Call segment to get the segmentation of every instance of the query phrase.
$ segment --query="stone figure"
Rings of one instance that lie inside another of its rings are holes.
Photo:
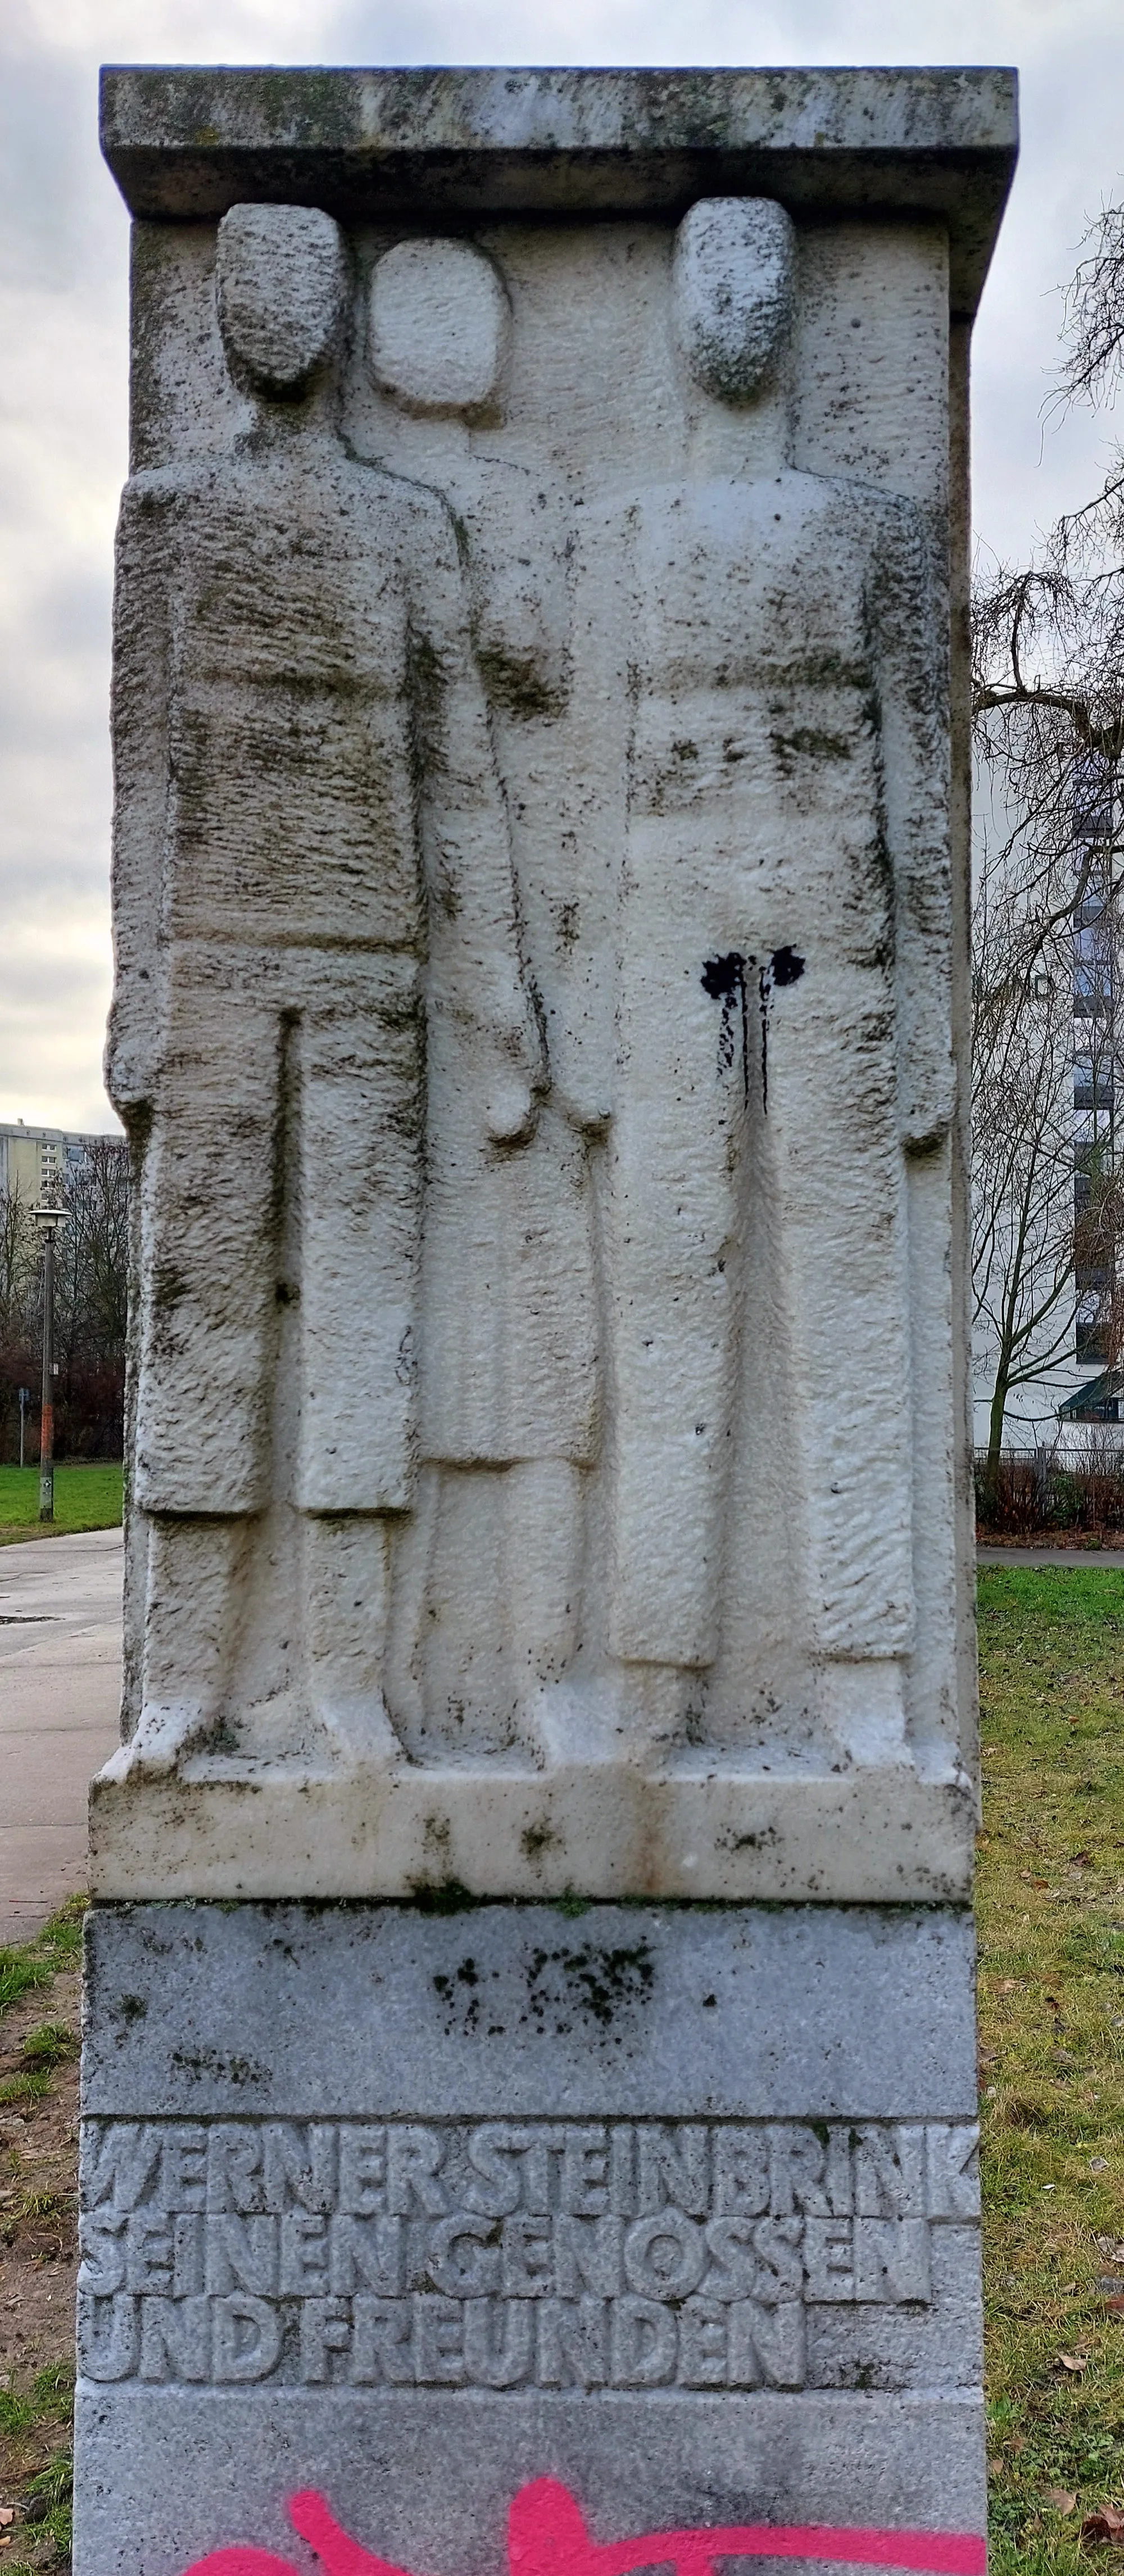
[[[407,1746],[423,1760],[505,1749],[517,1740],[524,1700],[566,1667],[579,1639],[586,1490],[599,1453],[598,1310],[587,1133],[603,1131],[605,1098],[591,1104],[574,1070],[573,1010],[567,1008],[578,908],[557,812],[569,686],[566,513],[542,476],[492,448],[505,406],[514,322],[506,282],[494,262],[474,243],[438,237],[402,240],[378,256],[370,279],[368,360],[384,405],[377,432],[445,495],[462,533],[476,651],[488,698],[511,824],[521,924],[550,1045],[552,1084],[531,1145],[514,1151],[491,1140],[474,1114],[454,1014],[437,1018],[430,1047],[419,1363],[419,1470],[415,1513],[396,1550],[389,1656],[391,1705]]]
[[[608,1646],[619,1676],[608,1703],[618,1742],[636,1757],[702,1733],[705,1688],[720,1652],[722,1599],[737,1585],[738,1532],[730,1526],[731,1457],[755,1432],[739,1404],[740,1350],[763,1322],[744,1301],[745,1253],[751,1230],[767,1230],[777,1330],[792,1388],[790,1479],[802,1517],[806,1636],[831,1737],[856,1762],[905,1759],[902,1672],[913,1630],[905,1157],[937,1149],[949,1126],[947,764],[941,631],[928,597],[925,525],[913,503],[850,481],[796,471],[791,461],[789,368],[795,238],[789,217],[772,201],[733,198],[697,202],[677,232],[672,273],[673,325],[694,411],[688,472],[632,495],[604,521],[606,587],[627,640],[628,787],[621,862],[616,1074],[606,1235],[615,1400]]]
[[[117,978],[107,1064],[114,1103],[144,1142],[134,1504],[150,1521],[142,1708],[131,1765],[166,1770],[184,1750],[238,1751],[245,1705],[257,1702],[257,1748],[285,1755],[396,1753],[382,1693],[391,1532],[415,1494],[417,1318],[428,1045],[456,1052],[466,1128],[510,1153],[532,1134],[546,1077],[539,1024],[521,959],[507,824],[472,645],[468,597],[450,513],[431,490],[355,461],[336,428],[349,273],[338,226],[320,211],[241,204],[219,226],[216,293],[227,365],[253,409],[234,450],[131,480],[120,523],[115,696]],[[256,1671],[243,1635],[256,1542],[281,1503],[300,1542],[275,1553],[276,1618],[290,1662]],[[241,1652],[247,1673],[235,1706],[230,1674]]]

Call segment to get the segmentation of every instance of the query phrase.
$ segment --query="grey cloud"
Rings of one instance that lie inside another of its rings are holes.
[[[81,125],[88,103],[77,68],[64,63],[16,57],[0,49],[0,282],[63,292],[74,283],[80,263],[76,217],[80,195],[76,163],[81,155]]]
[[[11,441],[0,487],[0,544],[12,550],[0,600],[16,600],[0,638],[0,895],[8,928],[21,924],[15,965],[0,951],[0,1082],[7,1113],[68,1118],[100,1098],[101,1019],[108,954],[106,895],[109,784],[106,728],[112,489],[124,467],[126,216],[97,155],[95,32],[117,60],[251,60],[261,28],[260,54],[280,61],[642,61],[1017,60],[1024,68],[1025,157],[981,314],[976,345],[976,525],[999,552],[1025,552],[1035,529],[1086,493],[1105,452],[1106,425],[1082,415],[1043,430],[1039,413],[1054,361],[1060,308],[1054,291],[1068,273],[1086,215],[1121,185],[1124,40],[1117,0],[956,0],[851,0],[844,16],[835,0],[677,0],[339,0],[269,9],[236,0],[76,0],[0,0],[0,405]],[[69,976],[66,1007],[56,1009],[58,932],[86,922],[101,961]],[[43,972],[28,963],[39,939]]]

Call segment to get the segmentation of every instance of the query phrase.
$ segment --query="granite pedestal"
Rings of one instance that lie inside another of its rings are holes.
[[[90,2024],[84,2094],[80,2567],[111,2576],[174,2576],[206,2552],[249,2541],[307,2569],[289,2501],[313,2489],[360,2547],[407,2570],[479,2576],[503,2563],[507,2511],[521,2489],[547,2477],[569,2490],[598,2544],[656,2531],[766,2524],[979,2532],[983,2509],[971,1921],[955,1909],[472,1906],[447,1916],[397,1906],[98,1906],[89,1929]]]

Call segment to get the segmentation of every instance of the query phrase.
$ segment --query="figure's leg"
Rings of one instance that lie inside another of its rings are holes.
[[[221,1723],[233,1647],[238,1603],[253,1523],[244,1516],[210,1520],[161,1517],[151,1522],[142,1653],[142,1697],[139,1719],[129,1747],[129,1769],[157,1774],[172,1772],[180,1755],[202,1750]]]
[[[255,952],[186,950],[173,958],[169,1042],[144,1169],[140,1264],[141,1328],[136,1430],[135,1500],[146,1512],[211,1515],[259,1511],[269,1498],[268,1406],[276,1298],[272,1247],[280,1060],[279,1016],[266,986],[267,967]]]
[[[309,1688],[314,1710],[350,1754],[386,1761],[398,1751],[385,1704],[391,1516],[410,1507],[414,1477],[415,1316],[420,1249],[423,1110],[423,1033],[415,963],[407,958],[371,957],[357,968],[336,957],[310,964],[301,1048],[300,1162],[301,1404],[296,1500],[309,1519],[307,1538]]]
[[[516,1663],[528,1688],[554,1683],[563,1677],[579,1642],[584,1516],[583,1472],[567,1460],[547,1458],[520,1462],[507,1469],[504,1479],[505,1529],[505,1576]]]
[[[509,1754],[521,1736],[544,1749],[531,1713],[538,1697],[562,1679],[578,1640],[582,1562],[582,1472],[563,1459],[466,1468],[428,1463],[418,1471],[415,1508],[395,1547],[390,1697],[396,1725],[412,1756],[422,1761]]]
[[[710,977],[705,925],[682,923],[645,919],[643,942],[626,943],[620,1005],[619,1087],[611,1149],[607,1252],[613,1318],[614,1474],[609,1645],[622,1661],[698,1673],[712,1663],[718,1648],[720,1584],[737,1333],[739,1199],[747,1120],[742,969],[725,959]],[[666,1691],[653,1674],[644,1692],[658,1733],[667,1729]]]
[[[341,1751],[353,1758],[386,1762],[401,1751],[385,1708],[384,1683],[389,1613],[390,1521],[386,1515],[309,1516],[306,1523],[307,1642],[312,1709]]]
[[[807,1534],[807,1590],[813,1651],[823,1660],[825,1712],[853,1759],[871,1761],[904,1757],[903,1662],[912,1645],[913,1619],[905,1166],[898,1135],[892,999],[881,971],[838,962],[809,946],[803,978],[770,996],[763,1184],[772,1196],[796,1405],[792,1433]]]
[[[298,1508],[320,1514],[399,1512],[410,1506],[415,1460],[415,1327],[422,1213],[423,1025],[416,963],[391,953],[355,961],[332,954],[308,968],[309,999],[302,1030],[302,1093],[300,1113],[302,1406],[297,1475]]]
[[[144,1165],[140,1227],[140,1351],[136,1412],[135,1506],[150,1522],[139,1713],[130,1748],[130,1767],[170,1770],[179,1752],[201,1745],[221,1721],[247,1544],[247,1523],[269,1496],[268,1409],[274,1311],[274,1266],[271,1256],[279,1051],[278,1021],[256,955],[187,951],[174,958],[168,1053]]]

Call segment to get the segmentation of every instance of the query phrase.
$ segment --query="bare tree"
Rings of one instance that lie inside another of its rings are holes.
[[[34,1226],[30,1210],[17,1188],[0,1193],[0,1340],[6,1342],[19,1337],[25,1332],[33,1300],[38,1255]]]
[[[1117,1362],[1124,1346],[1124,1213],[1118,1127],[1124,1080],[1116,991],[1124,926],[1124,456],[1117,457],[1093,501],[1060,521],[1030,566],[996,566],[977,586],[974,626],[975,753],[988,816],[977,878],[973,970],[974,1257],[977,1321],[986,1327],[994,1358],[988,1456],[997,1460],[1010,1391],[1054,1370],[1073,1333],[1079,1355]],[[1098,219],[1066,303],[1066,353],[1057,399],[1100,399],[1114,391],[1124,362],[1124,210],[1108,209]]]
[[[128,1150],[124,1140],[109,1136],[89,1139],[82,1161],[70,1168],[63,1193],[69,1219],[57,1238],[57,1339],[71,1365],[78,1357],[93,1365],[123,1361],[126,1325],[128,1196]]]
[[[68,1166],[61,1190],[68,1217],[56,1240],[55,1347],[59,1363],[56,1424],[60,1455],[121,1455],[127,1279],[128,1150],[123,1138],[88,1139],[82,1157]],[[31,1207],[15,1192],[0,1196],[0,1455],[13,1453],[20,1385],[38,1392],[42,1321],[42,1253]]]
[[[973,1277],[977,1342],[985,1330],[993,1367],[989,1421],[989,1472],[997,1466],[1012,1390],[1048,1375],[1071,1341],[1074,1309],[1074,1226],[1072,1004],[1067,946],[1068,914],[1040,885],[1032,862],[1019,867],[1008,842],[985,852],[976,899],[973,971]]]

